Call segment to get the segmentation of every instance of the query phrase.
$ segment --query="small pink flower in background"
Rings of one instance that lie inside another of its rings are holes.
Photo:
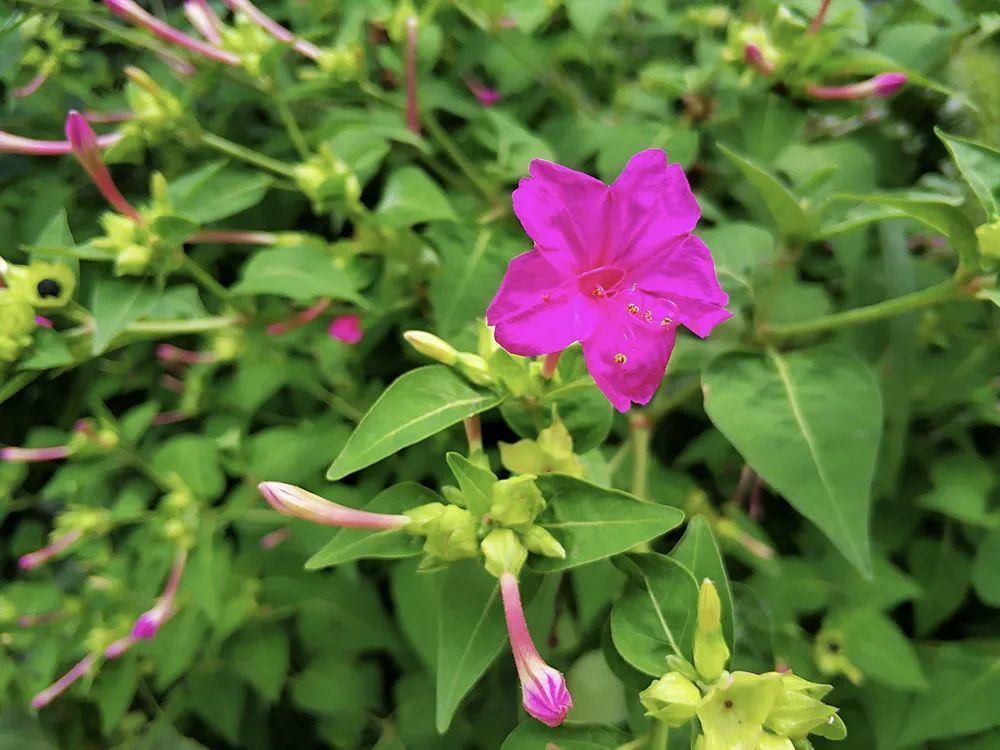
[[[117,211],[138,221],[143,220],[138,210],[127,201],[117,188],[103,160],[96,135],[84,116],[75,110],[71,110],[67,117],[65,126],[67,139],[72,146],[72,153],[83,167],[104,197]]]
[[[172,364],[193,365],[211,363],[217,361],[216,355],[211,352],[188,350],[166,343],[157,345],[155,352],[156,357],[163,363],[168,365]]]
[[[263,482],[258,485],[259,491],[271,506],[282,514],[329,526],[391,530],[400,528],[409,522],[409,517],[401,515],[374,513],[356,509],[334,503],[296,486],[279,482]]]
[[[37,710],[45,707],[77,681],[89,673],[96,661],[96,656],[88,655],[81,660],[64,675],[50,686],[36,695],[31,701],[31,707]]]
[[[259,546],[265,550],[271,550],[286,542],[291,536],[291,531],[287,528],[281,528],[264,535],[259,541]]]
[[[511,572],[505,572],[499,580],[509,638],[521,687],[524,708],[530,715],[549,726],[554,728],[562,723],[573,703],[563,674],[545,663],[539,654],[530,636],[523,611],[517,579]]]
[[[463,79],[466,85],[482,106],[489,108],[495,105],[501,100],[502,96],[498,90],[485,85],[473,76],[467,76]]]
[[[347,314],[333,318],[328,328],[328,332],[331,337],[344,343],[353,345],[359,343],[363,337],[363,331],[361,325],[359,315]]]
[[[82,537],[83,533],[77,529],[68,532],[58,537],[45,547],[30,553],[21,556],[18,561],[18,565],[21,570],[31,570],[41,566],[73,545]]]
[[[581,341],[587,366],[599,388],[619,411],[627,411],[632,403],[647,404],[660,384],[680,324],[702,337],[732,315],[724,306],[729,302],[718,281],[710,251],[693,233],[701,212],[680,165],[668,164],[664,151],[653,149],[637,153],[610,187],[588,175],[542,160],[533,160],[513,196],[514,211],[534,243],[533,249],[513,259],[486,315],[499,344],[510,353],[525,356],[549,355]]]
[[[814,98],[830,100],[853,100],[871,98],[884,98],[895,94],[907,81],[907,75],[901,72],[889,72],[877,75],[869,79],[856,83],[838,86],[829,86],[811,85],[806,87],[806,92]]]
[[[147,640],[153,638],[164,623],[173,615],[175,610],[174,605],[177,591],[185,568],[187,557],[186,551],[182,550],[175,557],[166,586],[154,606],[139,616],[134,623],[131,633],[131,637],[136,640]]]

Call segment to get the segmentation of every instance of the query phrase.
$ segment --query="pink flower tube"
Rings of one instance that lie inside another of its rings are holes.
[[[555,727],[562,723],[573,703],[562,673],[545,663],[539,654],[531,638],[525,619],[516,577],[507,571],[500,578],[500,586],[509,638],[521,687],[524,708],[532,716],[550,727]]]
[[[137,221],[141,221],[142,217],[136,208],[127,201],[117,188],[102,158],[96,135],[84,116],[75,110],[71,110],[67,117],[65,126],[67,138],[72,147],[73,154],[105,198],[115,209]]]
[[[64,675],[50,686],[36,695],[31,702],[31,707],[37,710],[45,707],[67,690],[70,686],[90,672],[96,661],[95,655],[88,655],[81,660]]]
[[[72,530],[56,538],[52,543],[34,552],[23,555],[18,559],[18,567],[23,570],[31,570],[44,564],[77,542],[83,535],[81,530]]]
[[[281,42],[291,45],[297,52],[315,61],[321,57],[322,51],[315,45],[299,38],[291,31],[275,21],[262,11],[249,0],[222,0],[234,12],[241,12],[256,24]]]
[[[332,300],[324,299],[317,302],[308,308],[286,319],[278,321],[267,326],[264,332],[268,335],[278,335],[286,333],[309,323],[316,319],[320,315],[330,306]]]
[[[7,447],[0,449],[0,461],[5,461],[13,463],[34,463],[66,459],[71,453],[71,448],[67,445],[44,448]]]
[[[239,56],[235,54],[194,38],[167,24],[146,11],[133,0],[104,0],[105,5],[114,13],[120,17],[145,28],[158,37],[170,43],[184,47],[207,58],[232,66],[237,66],[241,63]]]
[[[166,364],[172,364],[195,365],[215,362],[217,358],[212,352],[207,352],[188,350],[166,343],[157,345],[155,352],[157,359]]]
[[[409,518],[403,515],[374,513],[339,505],[293,485],[279,482],[263,482],[258,485],[259,491],[273,508],[282,514],[330,526],[387,530],[398,529],[409,523]]]
[[[223,40],[220,31],[222,24],[219,18],[206,0],[187,0],[184,4],[184,14],[193,27],[211,44],[217,46],[221,45]]]
[[[187,242],[194,243],[242,244],[261,245],[270,245],[275,243],[278,239],[275,234],[263,231],[229,230],[202,230],[190,238]]]
[[[750,43],[745,46],[745,56],[746,62],[762,74],[768,76],[772,75],[775,71],[775,67],[774,63],[766,59],[762,51],[758,45]]]
[[[14,89],[13,93],[16,98],[25,98],[37,92],[48,79],[50,72],[48,68],[43,68],[26,84],[18,88]]]
[[[883,98],[891,96],[899,90],[907,81],[907,75],[901,72],[887,72],[857,83],[838,86],[829,86],[811,85],[806,87],[806,93],[815,98],[829,100],[853,100],[869,98]]]
[[[12,153],[41,156],[65,155],[72,153],[73,147],[69,140],[56,141],[27,138],[0,131],[0,153]],[[119,132],[96,137],[96,146],[100,149],[106,149],[120,141],[122,136]]]
[[[132,638],[136,640],[147,640],[153,638],[161,626],[174,614],[174,603],[176,595],[184,570],[187,558],[187,551],[183,550],[177,553],[173,562],[167,583],[161,595],[153,607],[139,616],[134,623],[131,633]]]

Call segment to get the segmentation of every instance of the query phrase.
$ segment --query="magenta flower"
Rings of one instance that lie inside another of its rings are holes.
[[[141,221],[142,217],[136,208],[127,201],[117,188],[103,160],[98,144],[96,135],[84,116],[72,109],[67,116],[65,127],[67,138],[72,147],[73,154],[102,194],[113,208],[137,221]]]
[[[73,545],[84,535],[81,530],[75,529],[58,537],[48,545],[35,551],[21,556],[18,561],[18,567],[22,570],[31,570],[41,566]]]
[[[154,606],[139,616],[133,625],[131,637],[136,640],[147,640],[153,638],[161,627],[175,612],[174,604],[178,588],[185,568],[187,557],[186,550],[181,550],[176,555],[165,588]]]
[[[500,586],[509,638],[521,687],[524,708],[530,715],[549,726],[554,728],[562,723],[573,704],[572,698],[567,688],[565,678],[562,673],[545,663],[539,654],[531,638],[525,619],[516,576],[506,571],[500,578]]]
[[[263,482],[258,485],[259,491],[273,508],[283,514],[320,524],[339,527],[377,529],[386,530],[397,529],[409,523],[409,517],[402,515],[374,513],[339,505],[293,485],[279,482]]]
[[[361,325],[359,315],[348,314],[335,317],[331,322],[328,328],[328,332],[331,337],[345,343],[353,345],[359,343],[363,337],[363,331]]]
[[[69,140],[58,141],[42,140],[27,138],[0,131],[0,153],[12,153],[41,156],[64,155],[72,153],[73,147]],[[119,132],[96,137],[96,144],[99,149],[106,149],[118,142],[123,137]]]
[[[207,58],[232,66],[237,66],[241,63],[238,55],[197,39],[173,27],[150,14],[146,11],[133,0],[104,0],[104,4],[114,13],[120,17],[145,28],[158,37],[170,43],[184,47]]]
[[[830,100],[853,100],[869,98],[884,98],[893,95],[906,83],[907,77],[905,73],[899,72],[890,72],[877,75],[869,79],[851,84],[835,86],[808,85],[805,91],[814,98]]]
[[[64,675],[50,686],[39,693],[31,700],[31,707],[37,710],[45,707],[77,681],[86,675],[95,664],[96,658],[92,655],[88,655],[81,660]]]
[[[691,234],[701,215],[681,166],[667,163],[665,152],[654,148],[634,155],[610,187],[588,175],[542,160],[533,160],[513,196],[514,211],[534,243],[533,249],[514,258],[486,314],[499,344],[512,353],[524,356],[549,355],[580,340],[588,369],[604,394],[619,411],[627,411],[632,403],[647,404],[660,383],[675,341],[677,325],[682,324],[702,338],[732,314],[725,309],[728,298],[719,285],[710,251],[699,238]]]

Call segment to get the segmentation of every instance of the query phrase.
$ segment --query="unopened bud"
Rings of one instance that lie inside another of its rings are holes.
[[[477,355],[463,352],[458,354],[457,363],[457,369],[472,382],[478,385],[489,385],[493,383],[493,379],[486,361]]]
[[[529,526],[545,507],[545,500],[537,486],[533,475],[523,475],[496,482],[492,487],[490,515],[493,520],[501,525],[516,528]]]
[[[479,552],[478,525],[472,514],[468,510],[449,504],[436,520],[429,525],[423,552],[434,561],[449,562],[476,556]]]
[[[480,547],[485,559],[485,566],[488,572],[498,578],[506,572],[518,576],[527,559],[527,551],[517,536],[515,532],[510,529],[494,529],[482,541]]]
[[[1000,220],[989,224],[983,224],[976,228],[976,234],[980,251],[984,255],[996,258],[1000,258]]]
[[[646,710],[646,715],[673,727],[681,726],[694,717],[699,703],[702,697],[701,693],[694,683],[679,673],[671,672],[653,682],[639,695],[640,701]]]
[[[418,352],[445,365],[452,366],[458,362],[459,353],[451,345],[438,337],[426,331],[410,330],[403,333],[404,339]]]
[[[115,276],[144,275],[152,259],[152,250],[148,247],[135,244],[129,244],[121,249],[115,257]]]
[[[556,538],[548,530],[535,524],[522,534],[521,539],[524,545],[529,551],[543,556],[561,559],[566,559],[566,551]]]
[[[725,667],[730,655],[721,627],[721,603],[717,591],[711,581],[705,578],[699,590],[697,617],[697,628],[694,640],[694,664],[699,674],[707,681],[714,681],[720,676]]]

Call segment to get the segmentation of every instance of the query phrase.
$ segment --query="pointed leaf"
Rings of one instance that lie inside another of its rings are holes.
[[[495,474],[488,469],[473,463],[462,455],[455,452],[450,452],[445,456],[448,464],[457,480],[464,495],[467,509],[472,512],[474,516],[479,517],[489,512],[492,500],[491,495],[492,487],[498,480]]]
[[[390,176],[385,186],[381,200],[375,211],[375,217],[384,226],[397,229],[435,220],[453,220],[457,218],[446,195],[437,183],[419,168],[409,166],[398,169]]]
[[[907,637],[889,617],[871,608],[861,608],[835,618],[836,626],[842,634],[844,652],[848,659],[869,678],[891,687],[906,690],[921,690],[926,688],[928,683],[914,649]]]
[[[882,429],[880,389],[868,365],[853,355],[826,349],[811,349],[786,354],[771,350],[765,357],[736,353],[724,355],[710,363],[703,376],[705,408],[711,420],[763,479],[820,528],[849,561],[865,574],[870,573],[869,514],[871,487]]]
[[[695,515],[689,522],[681,540],[670,553],[671,557],[686,567],[699,583],[706,578],[711,580],[718,592],[722,606],[722,620],[724,636],[732,654],[734,647],[734,635],[735,625],[732,593],[722,556],[707,519],[704,515]]]
[[[390,384],[360,422],[326,475],[329,480],[337,480],[397,452],[471,416],[496,406],[502,400],[494,394],[476,390],[450,369],[442,365],[430,365],[408,372]]]
[[[309,301],[323,297],[350,301],[363,306],[367,303],[358,295],[356,279],[349,266],[338,264],[326,248],[315,243],[307,243],[299,246],[274,248],[256,252],[242,270],[241,281],[232,288],[232,293],[241,295],[270,294],[300,301]]]
[[[113,339],[131,323],[145,315],[153,307],[157,296],[148,281],[137,281],[128,279],[100,278],[94,283],[90,306],[94,319],[94,329],[91,345],[91,351],[94,356],[102,354],[110,345]]]
[[[176,211],[202,223],[209,223],[234,215],[259,203],[263,198],[273,181],[271,177],[258,171],[253,171],[227,166],[225,162],[214,162],[194,172],[185,175],[171,182],[168,188],[168,196]]]
[[[1000,220],[1000,152],[984,144],[945,133],[936,127],[935,132],[948,149],[959,170],[991,221]]]

